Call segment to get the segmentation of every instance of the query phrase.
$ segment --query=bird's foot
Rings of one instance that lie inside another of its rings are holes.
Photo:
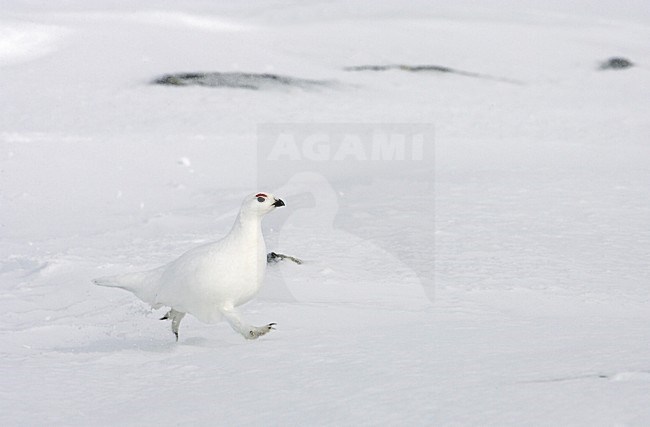
[[[172,331],[175,336],[177,343],[179,338],[179,333],[178,335],[180,323],[186,313],[179,312],[173,309],[172,309],[159,320],[165,320],[172,319]]]
[[[273,327],[277,324],[275,323],[271,323],[269,324],[264,326],[258,327],[252,327],[248,330],[246,334],[243,334],[246,339],[256,339],[266,334],[272,330],[276,328]]]
[[[292,261],[297,264],[301,264],[304,262],[303,261],[295,257],[293,257],[288,255],[280,254],[273,252],[271,252],[267,254],[267,263],[269,264],[273,264],[285,259],[291,260]]]

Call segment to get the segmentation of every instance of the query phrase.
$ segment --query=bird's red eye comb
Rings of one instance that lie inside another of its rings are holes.
[[[256,197],[262,197],[267,198],[269,197],[265,194],[263,193],[259,193],[254,196]]]

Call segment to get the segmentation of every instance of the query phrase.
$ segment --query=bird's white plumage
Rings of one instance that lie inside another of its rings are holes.
[[[262,216],[285,203],[268,193],[258,193],[246,197],[230,232],[221,240],[191,249],[172,262],[152,270],[102,278],[92,281],[97,285],[121,288],[128,290],[155,308],[167,306],[180,313],[189,313],[206,323],[218,321],[225,315],[237,331],[246,335],[241,329],[235,326],[229,317],[233,309],[252,299],[258,292],[263,282],[266,265],[266,248],[261,227]],[[237,318],[235,323],[240,323]]]

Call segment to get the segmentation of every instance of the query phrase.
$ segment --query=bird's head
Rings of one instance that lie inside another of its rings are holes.
[[[269,193],[261,192],[249,195],[245,199],[242,205],[241,212],[248,214],[255,214],[260,217],[270,212],[278,207],[285,206],[285,203],[280,199]]]

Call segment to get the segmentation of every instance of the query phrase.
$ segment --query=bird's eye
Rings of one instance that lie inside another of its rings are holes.
[[[258,202],[263,203],[266,199],[263,197],[257,197]]]

